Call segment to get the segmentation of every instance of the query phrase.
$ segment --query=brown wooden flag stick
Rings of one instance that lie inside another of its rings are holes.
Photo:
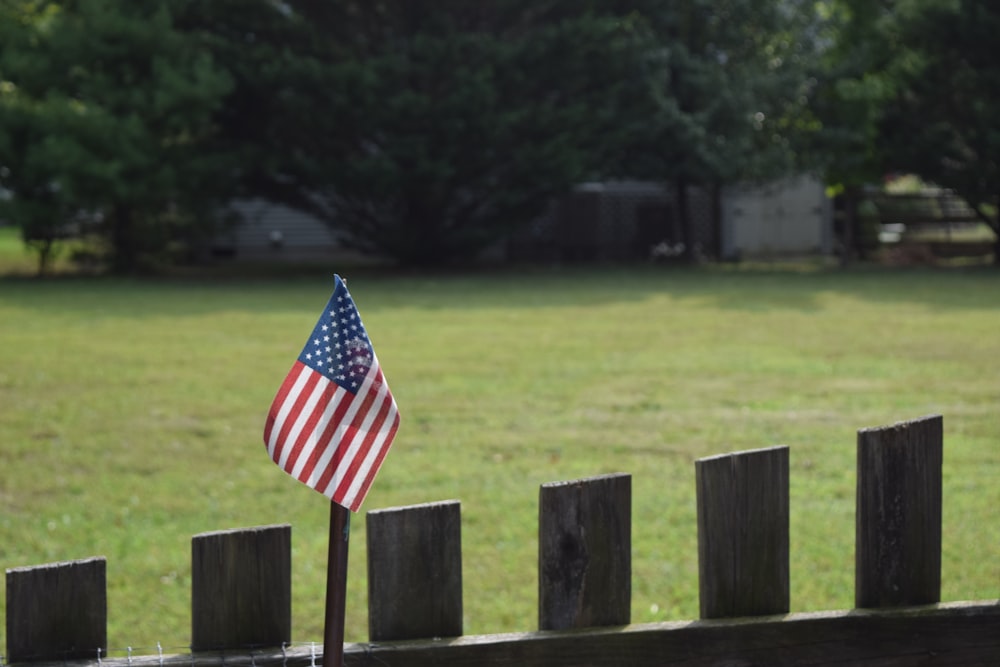
[[[343,653],[349,542],[350,524],[350,510],[336,503],[331,504],[326,601],[323,658],[325,667],[343,667]]]

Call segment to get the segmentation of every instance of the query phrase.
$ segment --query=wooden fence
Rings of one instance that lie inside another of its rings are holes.
[[[963,200],[949,190],[927,190],[913,193],[873,193],[866,198],[874,208],[873,212],[881,226],[886,249],[895,250],[897,254],[920,255],[945,259],[959,257],[985,257],[995,252],[995,240],[987,233],[969,235],[969,231],[981,226],[984,220]]]
[[[943,428],[940,415],[858,432],[855,606],[851,611],[789,614],[789,469],[786,446],[708,457],[696,462],[700,621],[631,624],[631,476],[622,473],[541,486],[539,507],[538,632],[463,637],[460,503],[452,501],[367,512],[370,642],[345,646],[346,665],[516,665],[521,666],[638,665],[1000,665],[1000,600],[940,604],[941,528]],[[323,663],[315,648],[289,647],[291,622],[291,526],[282,525],[196,535],[192,542],[192,653],[107,658],[105,559],[98,558],[7,570],[7,663],[35,662],[92,667],[198,666],[305,667]]]

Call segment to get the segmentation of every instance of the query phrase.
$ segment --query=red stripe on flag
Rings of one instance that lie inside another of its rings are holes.
[[[325,412],[329,409],[338,388],[336,384],[328,381],[317,373],[311,371],[318,376],[317,383],[323,382],[319,395],[299,433],[293,444],[292,448],[284,465],[284,470],[291,475],[297,461],[309,439],[315,434],[317,426],[321,420]]]
[[[334,437],[341,426],[341,421],[355,399],[354,395],[344,390],[340,399],[334,407],[334,411],[329,421],[322,432],[318,436],[317,441],[304,466],[297,476],[299,480],[310,486],[309,480],[315,468],[325,452],[331,448],[338,451],[340,440],[334,441]],[[334,467],[339,465],[339,457],[335,451],[331,460],[327,463],[327,467]],[[333,384],[334,389],[338,385]]]
[[[389,450],[388,444],[392,442],[398,429],[400,418],[397,411],[394,416],[392,425],[387,435],[378,448],[376,458],[372,464],[356,495],[355,500],[351,503],[350,508],[353,511],[357,511],[361,504],[376,475],[379,470],[386,455]]]
[[[358,471],[376,440],[391,406],[386,400],[378,409],[373,422],[365,429],[360,423],[356,428],[356,439],[359,444],[347,465],[346,470],[340,471],[339,480],[327,480],[327,486],[332,482],[336,482],[336,488],[331,497],[340,501],[344,500],[345,495],[356,478]],[[373,413],[369,412],[369,416]]]
[[[354,453],[348,466],[338,477],[342,480],[354,478],[361,463],[364,459],[382,427],[388,414],[391,404],[387,395],[373,391],[369,393],[366,408],[366,413],[355,418],[353,426],[355,432],[354,447]],[[338,487],[343,481],[338,481]]]
[[[287,374],[274,399],[269,410],[265,426],[264,435],[264,440],[265,444],[269,444],[271,440],[271,432],[278,414],[294,384],[298,374],[296,373],[297,367],[302,366],[300,362],[296,361],[291,371]]]
[[[287,440],[289,433],[298,419],[308,399],[321,377],[296,360],[293,370],[288,377],[294,375],[293,384],[298,379],[299,371],[305,372],[305,384],[298,394],[290,394],[286,400],[293,401],[291,408],[282,425],[278,435],[278,439],[272,457],[275,462],[280,464],[282,451],[288,444]]]
[[[368,485],[364,483],[370,469],[363,471],[364,478],[354,494],[350,494],[351,487],[358,481],[358,476],[373,449],[376,462],[385,456],[379,453],[386,448],[386,443],[391,441],[392,429],[383,434],[386,423],[391,420],[395,422],[398,418],[392,397],[379,369],[370,387],[368,396],[372,399],[366,407],[367,415],[360,415],[354,419],[357,435],[361,439],[357,448],[350,460],[347,468],[336,482],[336,489],[331,496],[337,503],[347,500],[347,505],[357,507],[367,492]],[[372,405],[378,399],[382,400],[370,423],[366,427],[363,420],[371,415]],[[317,487],[321,489],[329,485],[328,481]]]
[[[360,430],[365,420],[369,415],[376,396],[369,386],[363,395],[359,394],[356,398],[360,398],[361,402],[349,423],[345,426],[343,435],[339,439],[337,445],[337,453],[340,460],[338,466],[328,465],[314,488],[329,495],[325,492],[332,478],[344,462],[344,458],[349,454],[351,446],[359,436],[363,437],[363,432]],[[352,465],[356,454],[348,460],[348,465]],[[348,471],[343,474],[350,474]]]

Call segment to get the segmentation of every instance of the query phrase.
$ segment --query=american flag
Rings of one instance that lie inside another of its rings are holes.
[[[264,431],[264,442],[273,461],[293,477],[355,512],[360,507],[398,429],[399,413],[352,298],[340,276],[335,276],[335,290],[302,351],[283,382],[269,410]]]

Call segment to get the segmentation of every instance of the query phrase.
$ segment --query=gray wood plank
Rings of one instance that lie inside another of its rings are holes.
[[[696,481],[698,528],[700,612],[702,619],[786,613],[789,609],[789,540],[788,447],[781,446],[705,458],[696,461]]]
[[[539,517],[539,628],[545,630],[628,624],[630,620],[631,592],[631,476],[627,474],[612,474],[567,482],[544,484],[540,490]]]
[[[855,584],[855,605],[860,608],[936,603],[940,600],[941,579],[943,420],[939,414],[883,427],[859,430],[857,441],[856,571]]]
[[[198,534],[192,538],[192,650],[197,651],[259,646],[277,646],[291,641],[291,525],[284,524]]]
[[[67,660],[96,657],[98,649],[107,651],[107,634],[106,558],[96,557],[87,559],[8,569],[6,573],[6,637],[8,662]]]
[[[457,500],[433,503],[371,511],[366,514],[366,532],[368,563],[369,616],[369,636],[371,641],[460,636],[463,630],[461,534],[460,504]]]

